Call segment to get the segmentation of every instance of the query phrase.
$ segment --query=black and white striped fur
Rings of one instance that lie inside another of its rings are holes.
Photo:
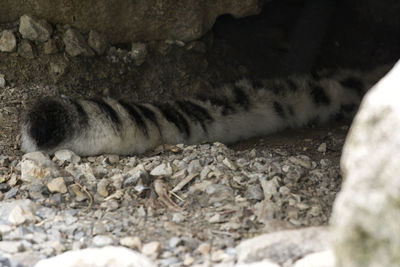
[[[118,101],[110,98],[74,99],[63,97],[41,99],[24,114],[21,128],[22,150],[26,152],[41,150],[51,154],[60,149],[69,149],[80,155],[96,155],[106,153],[125,154],[140,154],[162,144],[192,144],[217,141],[227,143],[274,132],[287,128],[300,127],[314,122],[323,123],[339,115],[348,115],[355,112],[363,94],[372,84],[359,74],[344,72],[335,76],[321,76],[291,77],[286,79],[268,80],[258,84],[245,79],[218,89],[222,92],[220,97],[185,99],[162,103],[136,103],[125,101]]]

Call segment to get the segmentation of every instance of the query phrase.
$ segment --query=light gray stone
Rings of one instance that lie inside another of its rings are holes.
[[[157,266],[146,257],[136,252],[124,247],[117,247],[110,246],[102,248],[90,248],[74,251],[69,251],[57,256],[39,261],[34,267],[52,267],[56,266],[61,267],[74,267],[78,266],[83,267],[112,267],[116,266],[123,267],[153,267]]]
[[[289,260],[294,260],[311,253],[326,250],[330,245],[330,235],[328,229],[325,227],[310,227],[297,230],[288,230],[266,234],[247,240],[243,241],[236,247],[237,251],[238,264],[259,262],[265,260],[269,260],[277,264],[282,264]]]
[[[366,95],[351,127],[350,132],[346,140],[341,161],[341,166],[345,180],[340,193],[335,201],[332,221],[334,229],[335,240],[334,247],[338,262],[338,266],[397,266],[400,261],[400,204],[400,106],[398,102],[400,95],[399,87],[400,81],[400,63],[397,63],[393,69]]]
[[[18,55],[24,58],[29,59],[34,59],[35,57],[35,50],[34,46],[30,41],[26,40],[22,40],[18,47]]]
[[[101,247],[108,246],[113,244],[113,239],[111,237],[104,235],[96,235],[92,240],[94,246]]]
[[[0,251],[2,251],[4,253],[12,253],[12,254],[23,251],[24,247],[22,242],[20,241],[0,241]]]
[[[21,180],[25,182],[38,182],[42,183],[44,181],[48,179],[53,178],[60,176],[59,171],[56,165],[51,161],[47,155],[41,152],[32,152],[24,155],[21,162]]]
[[[127,236],[120,239],[120,243],[121,245],[132,249],[141,250],[142,246],[142,243],[139,237],[135,236]]]
[[[54,54],[58,52],[58,49],[56,41],[53,39],[49,39],[49,40],[45,42],[43,46],[43,50],[44,54]]]
[[[0,88],[5,88],[6,84],[5,75],[4,74],[0,74]]]
[[[159,258],[158,257],[158,256],[161,251],[161,243],[156,241],[152,241],[154,242],[151,242],[144,244],[141,251],[144,255],[148,256],[153,259]]]
[[[143,64],[145,61],[147,54],[147,48],[145,44],[143,43],[132,43],[131,51],[130,53],[132,58],[134,59],[135,65],[139,66]]]
[[[67,192],[67,188],[63,177],[60,177],[53,179],[49,182],[48,181],[47,186],[50,192],[55,193],[60,192],[58,193],[62,193],[62,194]]]
[[[51,25],[46,22],[46,21],[42,19],[40,20],[28,15],[23,15],[20,19],[19,31],[21,34],[23,38],[28,39],[34,41],[38,41],[43,42],[47,41],[50,37],[52,33],[52,29]]]
[[[170,163],[165,164],[164,162],[153,169],[150,173],[151,175],[156,176],[171,176],[173,172]]]
[[[57,159],[60,161],[66,161],[72,163],[79,163],[81,159],[80,156],[76,155],[73,151],[65,149],[57,151],[56,151],[54,155],[56,159]]]
[[[105,51],[108,45],[106,38],[102,35],[97,32],[92,30],[92,31],[89,32],[88,43],[88,44],[96,53],[100,55],[104,54]]]
[[[80,55],[87,56],[92,56],[95,54],[94,53],[85,40],[81,33],[74,29],[70,28],[65,32],[63,37],[63,41],[65,45],[65,49],[68,54],[73,57]]]
[[[9,30],[5,30],[0,33],[0,52],[12,52],[16,50],[16,46],[17,44],[15,36],[13,32]]]
[[[22,200],[9,200],[0,202],[0,218],[6,220],[8,224],[13,225],[20,225],[26,222],[36,222],[37,220],[35,215],[37,208],[38,210],[38,205],[31,201],[32,200],[24,199]]]

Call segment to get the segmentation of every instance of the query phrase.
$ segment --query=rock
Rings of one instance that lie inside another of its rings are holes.
[[[209,243],[202,243],[198,246],[197,251],[199,252],[203,255],[206,255],[210,253],[211,249],[211,247]]]
[[[56,159],[57,159],[62,162],[67,161],[65,162],[75,163],[79,163],[81,159],[80,156],[77,155],[72,151],[65,149],[57,151],[56,151],[54,155]]]
[[[150,173],[151,175],[156,176],[171,176],[173,172],[171,167],[170,163],[165,164],[164,162],[153,169]]]
[[[12,200],[4,201],[0,202],[0,219],[6,219],[8,224],[15,225],[20,225],[26,222],[36,222],[35,214],[38,207],[38,205],[31,201],[32,200],[25,199],[21,200]]]
[[[274,263],[269,260],[262,260],[262,261],[254,263],[247,264],[249,263],[237,264],[233,266],[237,267],[281,267],[281,265],[274,264]],[[322,267],[321,265],[320,267]]]
[[[30,41],[26,40],[22,40],[18,48],[18,55],[24,58],[29,59],[34,59],[35,57],[35,53],[33,44]]]
[[[28,15],[23,15],[20,19],[19,32],[21,33],[22,37],[29,40],[43,42],[47,41],[50,37],[52,33],[52,28],[50,24],[49,24],[44,20],[39,20],[35,18]]]
[[[181,213],[174,213],[172,217],[172,221],[177,223],[181,223],[185,221],[185,215],[184,215]]]
[[[327,251],[318,252],[307,255],[301,259],[297,261],[294,265],[294,267],[332,267],[336,266],[335,262],[335,258],[332,250],[325,250]]]
[[[302,155],[300,155],[296,157],[290,157],[289,160],[292,163],[300,166],[307,169],[311,169],[312,163],[311,165],[311,160],[308,156]]]
[[[202,1],[192,0],[180,3],[169,1],[159,4],[159,0],[137,1],[113,0],[106,1],[86,0],[83,4],[80,0],[54,2],[50,1],[34,0],[27,2],[23,0],[7,0],[2,2],[0,13],[0,23],[18,20],[20,15],[32,13],[40,14],[41,18],[59,24],[67,24],[78,29],[95,29],[105,35],[111,43],[123,43],[142,40],[158,40],[169,39],[186,41],[197,39],[209,31],[219,16],[225,14],[231,14],[236,18],[248,16],[260,13],[262,6],[262,1],[256,0],[232,0]]]
[[[200,173],[200,172],[202,169],[202,165],[201,165],[199,160],[197,159],[193,160],[189,163],[187,170],[189,174]]]
[[[16,46],[17,44],[15,36],[13,32],[9,30],[5,30],[0,33],[0,52],[12,52],[16,50]]]
[[[288,230],[266,234],[247,240],[243,241],[236,247],[238,263],[240,264],[249,263],[255,263],[264,260],[269,260],[274,263],[281,265],[289,260],[295,260],[308,254],[325,250],[330,246],[330,235],[328,229],[325,227],[310,227],[297,230]]]
[[[58,192],[63,194],[68,192],[66,191],[68,191],[63,177],[60,177],[53,179],[47,184],[47,188],[48,188],[50,192],[55,193],[57,193]]]
[[[261,186],[263,190],[264,198],[265,200],[269,200],[270,199],[276,194],[277,194],[279,186],[279,180],[280,178],[276,176],[275,176],[270,180],[265,179],[267,178],[260,179]]]
[[[69,251],[57,256],[39,261],[34,267],[51,267],[55,266],[62,267],[73,267],[77,266],[84,267],[101,267],[112,267],[116,266],[123,267],[153,267],[157,266],[144,256],[136,252],[123,247],[119,247],[107,246],[109,247],[97,248],[90,248],[74,251]]]
[[[51,74],[54,74],[58,76],[61,76],[66,72],[68,65],[66,62],[55,62],[51,61],[49,70]]]
[[[223,162],[228,168],[232,170],[236,170],[237,168],[237,167],[230,159],[226,158],[223,160]]]
[[[113,239],[111,237],[104,235],[96,235],[92,240],[93,245],[97,247],[101,247],[108,246],[113,244]]]
[[[4,74],[0,74],[0,88],[5,88],[6,84],[5,75]]]
[[[144,255],[148,256],[153,259],[159,258],[158,257],[158,256],[161,251],[161,246],[160,242],[154,241],[152,242],[151,242],[144,244],[141,251]]]
[[[326,143],[322,143],[318,146],[317,150],[318,152],[325,153],[327,149],[327,145]]]
[[[260,200],[264,199],[264,195],[261,186],[258,184],[254,185],[249,185],[247,192],[247,198],[253,200]]]
[[[10,253],[15,254],[15,253],[23,251],[24,247],[22,242],[20,241],[0,241],[0,251],[2,251],[4,253]]]
[[[136,66],[138,66],[142,65],[145,61],[147,54],[147,48],[145,44],[143,43],[132,43],[131,52],[130,51],[131,56],[134,60]]]
[[[45,42],[43,46],[43,50],[44,54],[54,54],[58,52],[58,49],[56,41],[53,39],[49,39],[49,40]]]
[[[86,42],[84,38],[77,30],[70,28],[65,32],[63,37],[63,41],[65,45],[65,49],[68,54],[73,57],[80,55],[87,56],[92,56],[95,54],[94,53]]]
[[[169,240],[168,244],[170,248],[176,248],[179,244],[180,246],[183,242],[183,240],[181,238],[177,237],[173,237]]]
[[[211,184],[206,187],[206,192],[209,196],[208,200],[211,204],[215,202],[225,201],[229,201],[233,199],[233,192],[232,188],[225,185],[219,184]]]
[[[392,70],[371,89],[364,99],[352,125],[344,147],[341,162],[344,178],[342,189],[335,202],[332,220],[334,238],[334,249],[338,266],[395,266],[399,264],[400,238],[400,204],[400,181],[399,177],[400,169],[399,159],[400,155],[400,106],[397,101],[400,94],[398,87],[400,80],[400,63],[397,63]]]
[[[42,183],[44,180],[60,176],[59,173],[58,167],[50,160],[48,156],[41,152],[32,152],[24,155],[21,162],[21,179],[22,181],[30,183],[34,181],[37,182]]]
[[[104,54],[105,51],[108,45],[106,38],[102,35],[97,32],[92,30],[92,31],[89,32],[88,44],[96,53],[100,55]]]
[[[120,241],[120,244],[123,246],[133,249],[139,250],[139,252],[142,248],[142,243],[139,237],[135,236],[125,236],[127,237],[123,237]]]
[[[107,197],[109,194],[108,190],[107,189],[107,188],[109,184],[109,183],[108,179],[102,178],[104,179],[101,179],[99,183],[97,185],[97,192],[100,196],[105,197]]]

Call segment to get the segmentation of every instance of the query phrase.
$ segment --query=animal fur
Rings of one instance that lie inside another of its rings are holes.
[[[28,152],[40,150],[51,154],[60,149],[69,149],[80,155],[96,155],[106,153],[126,155],[143,153],[161,144],[192,144],[217,141],[229,143],[256,136],[264,135],[288,128],[301,127],[313,122],[323,123],[337,116],[349,116],[355,112],[365,91],[373,84],[360,74],[344,72],[336,75],[319,75],[272,80],[266,80],[261,83],[256,83],[245,79],[221,88],[223,97],[215,97],[177,100],[163,103],[136,103],[108,98],[87,98],[75,99],[64,97],[41,99],[25,112],[21,126],[22,150]]]

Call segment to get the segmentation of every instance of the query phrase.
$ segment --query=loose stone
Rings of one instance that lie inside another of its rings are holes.
[[[5,30],[0,33],[0,52],[12,52],[16,50],[16,46],[17,44],[15,36],[13,32],[9,30]]]

